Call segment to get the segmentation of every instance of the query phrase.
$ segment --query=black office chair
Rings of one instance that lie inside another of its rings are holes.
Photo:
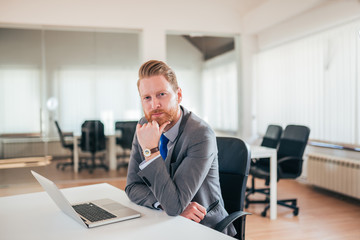
[[[88,165],[89,171],[91,174],[94,169],[99,167],[104,169],[108,172],[108,166],[104,162],[104,156],[100,157],[100,164],[96,164],[95,160],[96,158],[96,153],[100,151],[104,151],[106,148],[106,140],[104,132],[104,126],[102,122],[97,120],[88,120],[83,123],[81,127],[81,150],[84,152],[91,152],[91,165]]]
[[[281,135],[283,131],[282,127],[278,125],[269,125],[263,138],[261,144],[261,146],[276,149],[278,145]],[[251,159],[251,167],[258,166],[269,166],[270,162],[270,158],[261,158],[259,159]],[[250,175],[252,175],[251,182],[251,187],[247,189],[247,193],[246,197],[247,199],[249,195],[256,193],[254,192],[261,192],[265,190],[263,189],[255,189],[255,179],[253,175],[251,173],[251,169],[253,168],[250,168]]]
[[[283,130],[281,126],[277,125],[269,125],[264,136],[262,141],[261,146],[272,148],[277,148],[281,135]]]
[[[218,154],[219,170],[221,190],[225,208],[230,215],[216,225],[215,229],[221,232],[232,222],[237,232],[236,239],[245,239],[245,227],[246,215],[251,214],[243,211],[246,188],[246,184],[250,166],[250,150],[246,143],[239,139],[227,137],[217,137]]]
[[[123,160],[117,165],[117,169],[121,168],[122,167],[127,167],[129,161],[125,161],[130,157],[130,152],[132,147],[132,143],[136,130],[137,121],[119,121],[115,123],[115,129],[117,137],[116,138],[116,144],[121,146],[122,150],[122,154],[118,157]]]
[[[74,155],[73,151],[74,147],[72,139],[71,142],[66,142],[65,138],[68,137],[73,137],[73,133],[63,133],[59,125],[58,121],[55,120],[55,124],[59,135],[62,146],[63,147],[70,150],[71,152],[71,161],[69,162],[59,163],[55,166],[58,168],[62,167],[60,168],[63,170],[68,166],[74,166]]]
[[[284,131],[279,143],[277,150],[277,180],[284,179],[294,179],[300,176],[302,172],[302,167],[303,161],[302,157],[306,147],[310,132],[309,128],[305,126],[295,125],[288,125]],[[269,163],[267,166],[263,165],[255,166],[251,167],[250,173],[256,178],[265,179],[265,184],[269,186],[270,174],[270,168]],[[293,213],[296,217],[299,212],[296,199],[288,199],[284,200],[278,200],[277,204],[293,209]],[[271,189],[267,188],[262,191],[255,191],[257,192],[265,194],[266,196],[265,200],[261,201],[254,200],[250,200],[247,194],[245,201],[245,207],[247,208],[249,204],[258,203],[269,203],[269,198],[270,190]],[[267,205],[261,215],[265,217],[270,205]]]

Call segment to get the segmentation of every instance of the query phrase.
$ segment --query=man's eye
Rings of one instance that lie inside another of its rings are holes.
[[[160,96],[165,96],[167,94],[165,93],[160,93]]]
[[[150,100],[152,98],[148,96],[143,98],[145,99],[143,100]]]

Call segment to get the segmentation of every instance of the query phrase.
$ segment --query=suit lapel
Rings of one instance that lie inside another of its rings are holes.
[[[181,122],[179,127],[179,131],[177,136],[174,141],[176,141],[171,149],[169,149],[167,157],[165,161],[167,169],[168,169],[169,173],[171,173],[171,164],[177,161],[178,160],[176,157],[172,157],[174,150],[177,147],[178,141],[183,132],[187,122],[191,114],[187,109],[180,106],[184,114],[184,115]]]

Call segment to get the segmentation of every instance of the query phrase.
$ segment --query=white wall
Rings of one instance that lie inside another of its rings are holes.
[[[354,0],[343,0],[341,1],[328,1],[329,3],[317,8],[312,9],[286,21],[266,29],[257,33],[258,37],[258,46],[260,50],[272,47],[294,39],[300,38],[335,26],[341,24],[360,18],[360,1]]]
[[[125,0],[55,0],[51,1],[45,0],[16,0],[6,1],[0,1],[0,23],[54,26],[92,27],[126,29],[159,29],[185,31],[194,31],[217,32],[226,33],[239,32],[239,27],[236,23],[240,21],[240,17],[236,10],[236,1],[232,0],[213,1],[203,0],[199,0],[195,1],[189,0],[176,1],[172,0],[135,0],[131,1]],[[212,14],[216,12],[216,17]]]
[[[333,0],[277,0],[266,0],[259,6],[255,10],[250,12],[243,17],[242,22],[243,28],[242,26],[243,33],[250,34],[255,34],[263,30],[280,23],[286,21],[291,18],[318,6],[328,3]]]
[[[0,64],[3,65],[29,65],[38,67],[41,66],[41,32],[37,30],[29,30],[19,31],[11,29],[0,29],[0,53],[1,51]],[[14,51],[15,48],[19,51]]]

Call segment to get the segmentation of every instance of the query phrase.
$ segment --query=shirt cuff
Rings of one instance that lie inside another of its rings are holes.
[[[161,156],[160,153],[159,155],[155,157],[152,159],[151,159],[148,161],[145,160],[140,163],[139,166],[140,170],[142,170],[152,162],[156,159]]]
[[[154,208],[155,208],[159,210],[163,210],[162,209],[159,202],[156,202],[153,204]]]

